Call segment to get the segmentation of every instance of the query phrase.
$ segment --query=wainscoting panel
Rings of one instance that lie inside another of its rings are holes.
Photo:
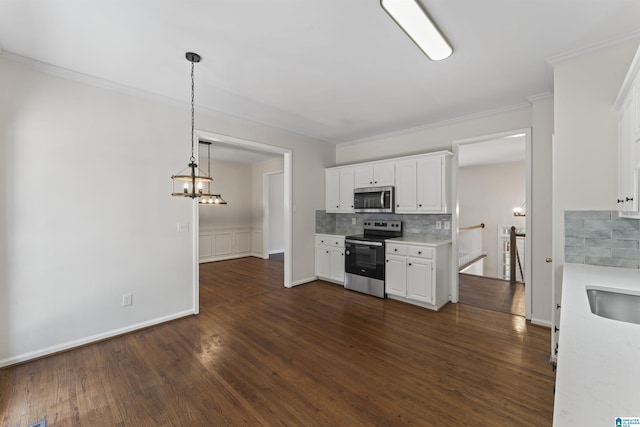
[[[199,234],[199,263],[209,262],[251,256],[258,252],[251,247],[258,239],[262,247],[262,232],[254,230],[250,228],[237,228],[223,227],[215,228],[212,227],[208,228],[201,228]],[[253,238],[257,234],[259,235],[259,239]],[[257,256],[262,256],[260,251]]]

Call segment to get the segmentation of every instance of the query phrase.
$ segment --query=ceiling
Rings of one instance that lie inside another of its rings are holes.
[[[186,102],[190,99],[189,63],[183,58],[186,51],[196,51],[203,59],[196,67],[196,105],[334,143],[351,142],[462,117],[526,104],[528,97],[553,91],[547,59],[623,38],[640,36],[640,0],[467,0],[449,1],[421,0],[455,50],[450,58],[437,62],[429,61],[374,0],[209,0],[0,0],[0,45],[4,51],[58,67]]]

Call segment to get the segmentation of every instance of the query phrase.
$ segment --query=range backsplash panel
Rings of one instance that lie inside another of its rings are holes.
[[[371,220],[391,220],[402,221],[403,225],[403,232],[406,237],[412,235],[444,240],[451,240],[451,229],[445,229],[445,222],[451,223],[451,214],[382,214],[328,213],[323,210],[316,210],[316,233],[325,234],[355,235],[362,234],[364,221]],[[437,220],[441,222],[442,228],[437,230],[436,225]],[[354,217],[356,220],[356,224],[351,224]]]

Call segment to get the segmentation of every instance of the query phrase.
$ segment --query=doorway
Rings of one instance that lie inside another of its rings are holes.
[[[263,245],[264,251],[263,258],[277,258],[284,257],[284,175],[284,171],[276,171],[274,172],[266,172],[263,176],[263,204],[264,208],[263,229]]]
[[[269,158],[279,159],[279,171],[282,175],[282,242],[284,274],[283,287],[291,287],[292,267],[291,263],[292,231],[292,217],[291,213],[292,201],[292,150],[244,139],[205,131],[197,130],[196,135],[199,141],[207,142],[219,146],[243,151],[247,155],[262,155]],[[194,270],[193,275],[194,279],[193,292],[194,304],[196,315],[199,311],[199,237],[200,233],[198,205],[196,201],[193,211],[194,238],[193,251],[194,257],[193,265]],[[264,253],[262,230],[260,230],[257,237],[252,234],[250,242],[259,242],[259,253]],[[262,226],[262,217],[267,215],[262,215],[258,223]],[[227,202],[231,203],[228,197],[223,194],[223,198],[227,197]],[[263,186],[259,186],[261,192]],[[214,180],[213,186],[217,185]]]
[[[452,219],[455,228],[453,249],[459,261],[453,268],[452,300],[459,302],[523,316],[530,320],[531,312],[531,287],[530,274],[531,244],[525,233],[530,230],[531,216],[526,214],[531,207],[531,129],[520,129],[513,131],[483,136],[454,142],[453,146],[455,155],[453,181],[454,200],[456,200],[456,212]]]

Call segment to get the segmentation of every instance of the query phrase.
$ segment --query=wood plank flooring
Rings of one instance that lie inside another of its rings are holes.
[[[550,330],[530,324],[520,317],[460,304],[449,304],[437,313],[388,299],[384,300],[345,290],[334,284],[318,281],[290,289],[282,288],[282,261],[249,258],[201,265],[201,312],[200,314],[13,367],[0,370],[0,425],[22,427],[46,417],[48,426],[210,426],[226,425],[351,426],[367,425],[484,426],[549,426],[552,422],[554,375],[547,361],[550,351]]]
[[[462,273],[459,273],[459,302],[484,308],[522,316],[525,316],[525,284],[521,282],[517,282],[513,284],[506,280]]]

